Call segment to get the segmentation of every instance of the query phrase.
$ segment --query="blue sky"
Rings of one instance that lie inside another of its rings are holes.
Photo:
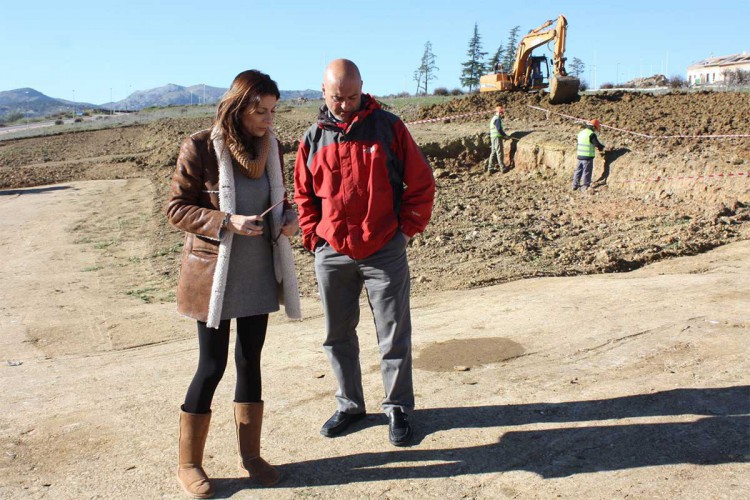
[[[351,58],[361,67],[366,91],[378,95],[415,91],[414,71],[419,65],[426,41],[430,41],[439,71],[430,88],[442,86],[450,89],[460,87],[460,73],[476,21],[484,50],[490,54],[506,41],[510,28],[520,24],[522,34],[563,13],[569,20],[567,58],[579,57],[586,65],[585,79],[592,86],[660,73],[685,75],[687,66],[706,57],[750,51],[750,40],[747,35],[750,0],[625,1],[621,2],[539,1],[534,2],[434,0],[324,2],[269,0],[264,2],[225,0],[217,2],[181,0],[78,1],[14,1],[2,6],[0,37],[0,90],[30,87],[53,97],[97,104],[125,98],[132,92],[173,83],[186,86],[200,83],[227,88],[236,74],[250,67],[268,72],[283,90],[319,89],[325,62],[338,57]]]

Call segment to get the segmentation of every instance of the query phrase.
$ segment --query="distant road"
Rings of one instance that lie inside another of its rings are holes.
[[[36,129],[47,127],[56,125],[54,120],[49,120],[51,121],[35,122],[27,124],[18,125],[12,126],[0,127],[0,135],[27,130]],[[73,118],[63,119],[65,125],[75,123]],[[83,121],[89,121],[93,119],[90,117],[83,117]]]
[[[21,125],[12,126],[6,127],[0,127],[0,135],[13,132],[30,129],[34,129],[46,127],[54,125],[54,121],[48,121],[46,122],[37,122]],[[72,120],[67,121],[66,119],[66,123],[72,123]]]

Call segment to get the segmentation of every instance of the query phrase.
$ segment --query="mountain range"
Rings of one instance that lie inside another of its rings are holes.
[[[0,91],[0,119],[20,114],[31,118],[35,118],[53,115],[57,113],[67,113],[89,109],[113,109],[117,111],[135,111],[150,107],[179,106],[207,104],[216,104],[228,89],[214,87],[203,84],[194,85],[186,87],[173,84],[169,84],[153,89],[136,91],[123,100],[96,105],[91,103],[71,101],[47,96],[31,88],[24,88],[6,91]],[[309,90],[281,90],[281,100],[289,100],[301,98],[310,99],[321,99],[323,94],[319,91]]]

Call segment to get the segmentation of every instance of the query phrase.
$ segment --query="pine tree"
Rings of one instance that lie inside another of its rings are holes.
[[[478,30],[478,25],[475,23],[473,35],[469,43],[469,48],[467,54],[470,59],[462,64],[463,68],[460,80],[462,86],[469,87],[470,93],[476,85],[478,88],[480,76],[488,71],[482,61],[488,53],[482,52],[481,39]]]
[[[420,65],[414,73],[414,79],[417,83],[417,96],[421,91],[424,95],[428,93],[428,83],[436,78],[435,73],[439,68],[435,64],[435,60],[436,58],[432,51],[432,46],[430,41],[426,41],[424,51]]]
[[[503,60],[503,64],[508,72],[512,71],[517,49],[518,35],[519,29],[520,31],[520,26],[516,26],[510,30],[507,43],[505,50],[505,55]]]
[[[509,70],[505,67],[496,69],[503,59],[504,51],[505,53],[505,49],[501,44],[491,59],[488,64],[488,71],[495,73],[500,72],[498,71],[503,71],[507,72]]]

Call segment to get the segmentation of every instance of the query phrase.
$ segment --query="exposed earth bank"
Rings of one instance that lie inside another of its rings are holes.
[[[665,258],[694,254],[748,237],[750,164],[750,138],[715,137],[743,133],[750,120],[750,94],[713,92],[660,95],[615,92],[583,97],[578,102],[550,107],[541,95],[512,93],[473,95],[425,108],[392,109],[402,115],[433,166],[439,187],[433,219],[427,230],[410,244],[414,292],[470,288],[535,276],[559,276],[632,270]],[[210,120],[184,118],[119,128],[0,142],[0,187],[7,189],[86,179],[146,178],[152,182],[155,203],[152,216],[144,226],[150,261],[161,279],[153,285],[152,300],[168,299],[175,282],[181,235],[165,223],[162,209],[180,141],[191,132],[210,126]],[[606,157],[597,159],[594,173],[597,189],[587,195],[569,190],[575,159],[576,118],[588,119],[597,117],[606,125],[600,136],[607,147]],[[505,145],[510,170],[502,175],[486,175],[483,166],[490,150],[486,132],[489,111],[499,102],[508,109],[504,127],[514,138]],[[298,138],[315,116],[315,107],[286,106],[278,112],[277,129],[285,150],[289,182]],[[309,254],[296,244],[302,294],[309,296],[316,294]],[[710,137],[660,138],[677,135]]]

